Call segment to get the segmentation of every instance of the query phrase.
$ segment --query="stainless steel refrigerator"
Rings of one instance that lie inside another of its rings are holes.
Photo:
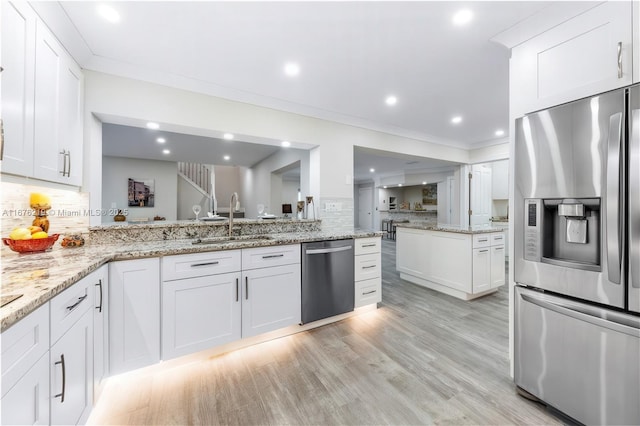
[[[516,121],[514,170],[515,174],[514,223],[515,249],[515,382],[518,387],[580,422],[587,424],[640,424],[640,84],[526,115]]]

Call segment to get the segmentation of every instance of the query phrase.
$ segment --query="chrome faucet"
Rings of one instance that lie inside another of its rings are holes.
[[[231,238],[232,234],[233,224],[233,214],[234,210],[239,208],[239,203],[238,196],[237,192],[234,192],[231,197],[229,215],[229,237]],[[234,203],[234,197],[236,202]]]

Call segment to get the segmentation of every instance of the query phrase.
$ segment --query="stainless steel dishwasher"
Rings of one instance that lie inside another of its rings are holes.
[[[321,241],[302,244],[302,307],[301,316],[303,324],[343,313],[352,311],[354,307],[354,240],[345,240]]]

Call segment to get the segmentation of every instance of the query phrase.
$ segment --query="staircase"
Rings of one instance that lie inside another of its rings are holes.
[[[184,179],[203,195],[207,197],[211,197],[211,168],[207,165],[196,163],[178,162],[178,175]]]

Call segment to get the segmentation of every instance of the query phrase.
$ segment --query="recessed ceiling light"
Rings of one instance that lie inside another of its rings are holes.
[[[375,172],[375,169],[374,168],[370,168],[369,170],[371,173]]]
[[[290,147],[291,145],[292,144],[288,141],[282,141],[281,144],[281,146],[286,147]]]
[[[293,62],[290,62],[285,64],[284,69],[285,74],[289,76],[296,76],[300,73],[300,68],[298,64]]]
[[[161,152],[166,155],[170,154],[170,150],[169,149],[165,149]]]
[[[166,141],[166,139],[162,137],[158,137],[156,140],[157,143],[164,144]]]
[[[224,139],[227,140],[232,140],[234,139],[234,135],[230,133],[225,133],[223,136]]]
[[[462,122],[462,117],[460,116],[455,116],[451,118],[451,123],[456,124],[458,124]]]
[[[403,185],[402,184],[398,184],[398,187],[402,187]]]
[[[472,20],[473,17],[473,13],[468,9],[463,9],[454,14],[453,18],[452,20],[454,24],[459,26],[464,25],[468,23]]]
[[[146,125],[147,128],[156,130],[159,129],[159,124],[154,122],[150,122],[146,123]]]
[[[390,106],[393,106],[397,104],[397,97],[392,95],[390,95],[385,99],[385,103]]]
[[[499,129],[495,131],[495,135],[498,136],[503,136],[505,134],[504,130],[500,129]]]
[[[98,12],[103,18],[112,23],[116,23],[120,21],[120,16],[118,12],[112,7],[108,5],[104,4],[100,4],[98,7]]]
[[[382,187],[385,189],[387,189],[387,186],[385,185]]]
[[[230,160],[230,156],[229,155],[225,155],[224,154],[223,159],[226,161]]]
[[[422,184],[425,185],[428,183],[425,181],[423,181]]]

